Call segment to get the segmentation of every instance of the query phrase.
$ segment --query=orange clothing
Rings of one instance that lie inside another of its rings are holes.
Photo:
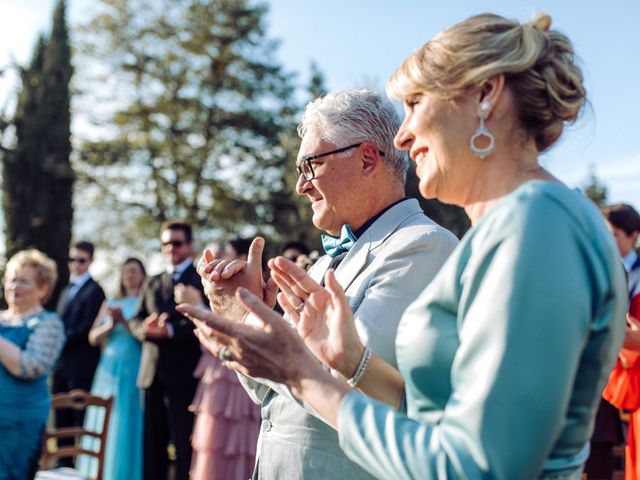
[[[622,348],[614,369],[610,373],[609,381],[603,393],[604,398],[619,409],[630,411],[629,424],[625,454],[625,480],[640,480],[640,352]],[[636,318],[640,318],[640,295],[636,295],[631,303],[630,314]]]

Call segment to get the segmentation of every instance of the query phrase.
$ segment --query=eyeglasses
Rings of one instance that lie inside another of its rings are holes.
[[[171,247],[179,248],[184,245],[185,242],[181,240],[169,240],[171,241],[162,242],[162,247],[173,246]]]
[[[68,261],[69,263],[73,263],[76,262],[82,264],[86,263],[90,260],[89,259],[80,257],[70,257]]]
[[[312,161],[331,155],[341,153],[360,146],[365,142],[361,142],[319,154],[306,156],[302,158],[300,164],[295,165],[299,176],[302,175],[307,182],[315,178],[315,172],[312,165]],[[381,156],[385,155],[384,151],[378,150]]]

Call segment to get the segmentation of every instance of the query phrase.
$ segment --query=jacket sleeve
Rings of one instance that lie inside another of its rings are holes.
[[[71,325],[65,325],[66,345],[71,346],[88,342],[88,336],[101,306],[105,299],[104,293],[102,289],[97,283],[93,282],[88,288],[92,290],[85,292],[79,292],[78,295],[82,294],[82,302],[76,310],[76,321]]]

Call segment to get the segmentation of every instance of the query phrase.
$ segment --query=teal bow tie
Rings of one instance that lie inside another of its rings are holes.
[[[341,233],[339,238],[327,235],[322,235],[321,240],[326,254],[333,258],[345,252],[348,252],[353,246],[357,240],[357,238],[352,231],[349,225],[345,224],[341,229]]]

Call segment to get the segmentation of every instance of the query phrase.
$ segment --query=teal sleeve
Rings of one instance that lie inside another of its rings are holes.
[[[459,343],[450,371],[452,392],[438,422],[431,423],[407,416],[356,393],[347,395],[340,404],[338,424],[341,445],[350,458],[379,478],[498,478],[507,479],[536,477],[561,433],[574,389],[584,383],[586,392],[593,392],[601,378],[579,378],[580,361],[590,336],[600,334],[606,339],[607,322],[592,322],[595,285],[608,285],[607,272],[594,267],[596,253],[579,249],[570,221],[551,210],[525,213],[521,219],[504,219],[510,226],[477,239],[467,263],[459,268],[460,297],[457,316]],[[568,458],[566,467],[578,466],[585,458]]]

